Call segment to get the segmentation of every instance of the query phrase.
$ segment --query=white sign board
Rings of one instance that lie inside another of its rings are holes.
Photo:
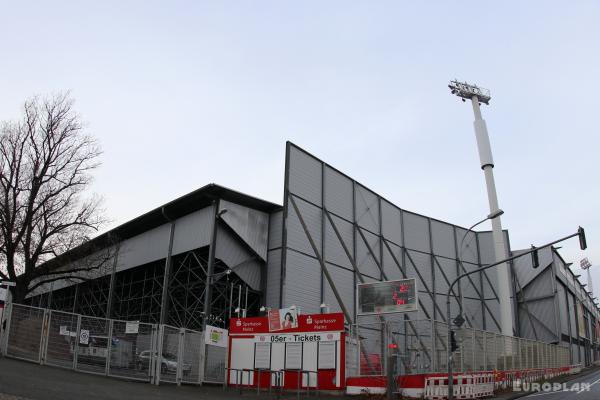
[[[8,290],[6,288],[0,287],[0,302],[5,302],[7,299],[7,294]]]
[[[133,321],[135,322],[126,322],[125,333],[126,334],[137,334],[139,331],[139,322],[137,321]]]
[[[340,340],[340,332],[324,332],[322,333],[307,333],[285,334],[275,334],[257,335],[253,338],[255,342],[286,343],[316,342],[335,341]]]
[[[221,328],[207,325],[205,332],[205,344],[213,345],[220,347],[228,347],[228,330]]]
[[[84,345],[88,345],[89,343],[89,330],[80,329],[80,334],[79,343]]]

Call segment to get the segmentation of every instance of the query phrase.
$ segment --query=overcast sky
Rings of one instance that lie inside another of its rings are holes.
[[[450,95],[446,85],[453,78],[475,82],[492,90],[491,106],[482,108],[492,142],[499,199],[513,249],[542,244],[574,232],[580,224],[587,229],[589,249],[581,253],[576,240],[564,243],[561,253],[575,265],[585,256],[600,266],[599,167],[600,3],[594,1],[436,2],[380,1],[51,1],[5,2],[0,13],[0,120],[17,118],[26,97],[70,89],[78,111],[104,147],[103,165],[97,172],[93,189],[104,197],[110,228],[212,181],[280,204],[282,200],[285,140],[293,141],[403,208],[467,227],[489,213],[473,132],[471,106]],[[594,276],[600,292],[600,267]]]

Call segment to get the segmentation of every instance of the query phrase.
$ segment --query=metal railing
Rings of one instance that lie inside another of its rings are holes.
[[[93,317],[11,303],[7,305],[2,323],[5,327],[0,338],[0,350],[3,355],[45,365],[70,369],[83,372],[141,381],[157,384],[161,382],[195,384],[201,384],[204,380],[203,372],[210,371],[212,382],[223,382],[224,374],[225,352],[221,351],[211,353],[208,357],[204,357],[207,348],[214,347],[204,343],[203,332],[163,325]]]
[[[393,355],[397,360],[396,375],[443,372],[447,372],[447,325],[443,322],[428,320],[401,321],[355,324],[351,326],[346,345],[346,366],[347,376],[378,376],[386,374],[389,356]],[[470,328],[462,328],[463,339],[453,357],[453,371],[462,372],[495,371],[507,371],[564,367],[569,365],[569,350],[567,346],[558,345]]]

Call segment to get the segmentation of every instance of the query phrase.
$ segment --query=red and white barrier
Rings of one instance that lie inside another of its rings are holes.
[[[474,399],[493,396],[495,389],[518,388],[522,387],[523,383],[531,383],[546,379],[551,379],[561,375],[577,373],[581,371],[581,365],[576,365],[559,368],[503,371],[489,371],[460,374],[454,377],[453,391],[456,399]],[[433,374],[420,374],[401,376],[397,378],[398,389],[404,397],[413,398],[424,398],[434,400],[439,400],[447,398],[448,392],[448,379],[446,374],[437,373]],[[364,376],[360,377],[349,377],[346,381],[346,393],[350,395],[371,394],[385,394],[387,390],[387,378],[383,376]]]

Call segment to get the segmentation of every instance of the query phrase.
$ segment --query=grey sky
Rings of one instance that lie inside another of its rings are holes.
[[[564,244],[562,254],[577,265],[583,255],[600,266],[599,170],[597,121],[600,86],[600,3],[592,1],[459,2],[343,1],[167,1],[26,1],[5,3],[0,14],[0,120],[16,118],[23,100],[32,95],[70,89],[90,132],[100,138],[105,154],[93,189],[105,197],[107,213],[114,226],[211,181],[281,204],[285,139],[294,142],[352,176],[401,207],[467,227],[488,213],[483,175],[478,164],[470,106],[451,96],[445,84],[453,78],[472,81],[492,90],[492,105],[483,109],[490,133],[496,166],[495,170],[504,227],[509,229],[513,249],[543,243],[575,231],[579,223],[587,229],[589,250],[581,253],[575,240]],[[596,274],[596,287],[600,292],[600,267]]]

